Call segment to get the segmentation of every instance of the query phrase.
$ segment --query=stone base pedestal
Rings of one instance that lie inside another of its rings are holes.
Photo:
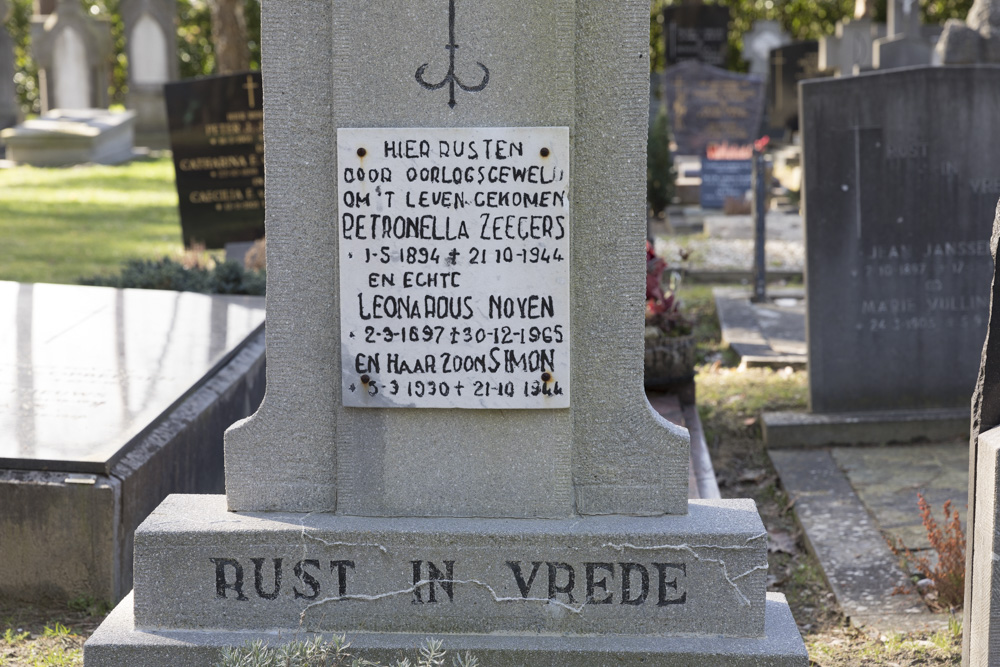
[[[57,109],[48,112],[39,118],[27,121],[13,128],[9,128],[0,132],[0,140],[6,145],[6,158],[15,162],[37,166],[63,166],[88,163],[117,164],[129,160],[133,152],[135,112],[114,113],[98,109]]]
[[[691,501],[688,515],[657,517],[610,516],[545,519],[391,518],[283,513],[227,513],[223,498],[214,496],[170,496],[136,532],[135,596],[125,600],[86,645],[87,667],[110,665],[210,665],[219,648],[263,636],[274,642],[310,637],[312,633],[343,633],[364,656],[390,658],[404,648],[415,650],[425,636],[442,637],[447,649],[476,651],[487,664],[548,665],[596,665],[630,655],[646,664],[807,665],[806,651],[783,598],[765,598],[766,532],[751,500]]]
[[[162,84],[150,86],[133,84],[130,88],[127,100],[127,108],[136,112],[135,131],[135,145],[155,149],[170,149],[170,142],[168,128],[168,122]]]
[[[768,593],[766,598],[765,636],[753,638],[638,636],[607,635],[495,634],[435,634],[450,655],[471,651],[483,665],[521,667],[598,667],[606,665],[645,665],[651,667],[804,667],[809,664],[808,655],[784,596],[777,593]],[[284,641],[311,640],[317,635],[308,632],[170,631],[136,631],[130,594],[107,618],[85,646],[85,665],[98,665],[160,667],[208,667],[218,660],[222,648],[259,640],[273,644]],[[405,655],[412,661],[428,633],[391,633],[347,632],[351,654],[387,664]]]

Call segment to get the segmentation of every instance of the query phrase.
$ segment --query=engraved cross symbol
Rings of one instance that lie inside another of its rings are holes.
[[[482,81],[476,86],[467,86],[460,81],[455,72],[455,52],[459,47],[455,38],[455,0],[449,0],[449,42],[445,47],[449,52],[449,71],[442,80],[434,85],[425,81],[423,76],[429,63],[422,64],[416,72],[415,77],[417,82],[423,87],[429,90],[437,90],[448,84],[450,95],[449,106],[453,108],[456,104],[455,95],[455,89],[456,85],[464,91],[469,92],[478,92],[483,90],[489,82],[490,73],[486,66],[479,62],[475,63],[484,71]]]
[[[241,87],[247,90],[248,100],[248,104],[251,109],[255,109],[255,90],[260,87],[253,79],[252,75],[246,75],[246,83]]]

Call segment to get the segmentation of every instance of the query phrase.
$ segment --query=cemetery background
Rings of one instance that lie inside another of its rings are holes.
[[[899,659],[899,655],[933,653],[933,648],[917,644],[907,646],[893,637],[872,641],[846,631],[840,632],[836,629],[839,622],[836,610],[822,603],[828,594],[813,562],[804,552],[801,543],[795,543],[796,531],[787,504],[760,446],[755,421],[760,411],[804,406],[804,379],[801,371],[793,371],[733,370],[734,360],[721,349],[718,330],[712,323],[712,307],[707,289],[701,286],[687,286],[684,293],[692,310],[703,311],[701,365],[699,372],[699,402],[710,438],[715,444],[716,465],[725,496],[741,497],[749,495],[757,499],[766,523],[781,547],[774,552],[772,567],[776,589],[788,592],[801,627],[807,633],[815,630],[813,641],[833,652],[835,660],[841,642],[847,644],[841,663],[825,662],[821,664],[851,664],[849,657],[864,649],[884,659]],[[12,637],[17,637],[16,624],[24,623],[41,635],[39,624],[51,621],[50,610],[24,616],[25,608],[15,607],[10,613],[28,621],[11,621]],[[687,268],[696,269],[716,260],[727,246],[717,245],[691,258]],[[84,632],[94,623],[93,617],[79,619],[84,612],[74,612],[62,618]],[[782,261],[794,272],[796,258],[792,249]],[[7,650],[16,650],[30,640],[7,640]],[[96,611],[100,606],[79,599],[74,605]],[[942,634],[929,639],[946,647],[950,640]],[[74,277],[56,276],[47,279],[70,282]],[[734,255],[733,264],[745,266],[742,256]],[[938,658],[946,665],[948,653],[946,648]],[[64,640],[57,631],[52,633],[56,644]],[[831,638],[823,638],[826,630],[831,630]],[[772,257],[783,257],[782,252],[775,252]],[[8,618],[5,609],[0,618]],[[23,220],[23,210],[17,214]]]

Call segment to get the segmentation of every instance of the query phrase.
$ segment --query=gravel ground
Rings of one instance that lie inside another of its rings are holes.
[[[706,270],[741,270],[752,271],[754,244],[752,240],[738,239],[719,239],[698,235],[685,235],[658,236],[655,241],[655,249],[658,255],[664,258],[670,266],[679,266],[691,271]],[[804,266],[804,246],[800,241],[770,240],[765,244],[765,260],[769,269],[787,271],[801,271]],[[682,259],[682,250],[687,256],[686,261]]]

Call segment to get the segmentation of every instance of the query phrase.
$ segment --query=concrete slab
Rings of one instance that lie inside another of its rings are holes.
[[[653,667],[699,667],[709,664],[716,667],[804,667],[809,664],[808,655],[783,594],[767,593],[765,612],[765,636],[760,638],[684,637],[649,636],[633,637],[581,635],[557,635],[538,633],[482,634],[441,633],[445,650],[454,653],[470,651],[484,664],[523,667],[600,667],[627,664],[641,664]],[[210,667],[225,647],[261,640],[270,644],[293,640],[312,640],[317,634],[301,631],[281,633],[254,631],[136,631],[131,596],[112,612],[84,646],[86,665],[142,665],[146,667]],[[351,632],[346,635],[355,655],[388,663],[404,653],[412,656],[428,635],[424,633]]]
[[[947,444],[899,445],[888,447],[837,447],[830,450],[837,467],[844,473],[861,502],[876,521],[881,531],[901,540],[911,550],[930,549],[930,544],[918,510],[918,492],[925,497],[940,525],[943,520],[942,507],[949,500],[965,524],[968,492],[968,449],[966,441],[958,440]]]
[[[768,291],[769,302],[757,304],[750,302],[750,289],[725,287],[712,289],[724,341],[740,356],[741,362],[750,367],[758,366],[804,368],[806,363],[804,304],[804,290],[795,288]]]
[[[916,592],[898,593],[899,587],[908,581],[882,535],[878,524],[855,493],[847,476],[838,466],[830,450],[769,450],[771,459],[786,491],[794,503],[796,516],[803,530],[807,546],[817,558],[843,612],[854,625],[884,631],[932,630],[947,626],[947,616],[931,613]]]
[[[130,111],[115,113],[100,109],[54,109],[35,119],[28,120],[15,127],[0,131],[0,140],[6,147],[6,158],[14,162],[36,166],[61,166],[89,163],[116,164],[129,160],[133,154],[135,113]]]
[[[917,440],[933,441],[950,439],[967,435],[969,426],[968,409],[929,409],[920,411],[876,411],[845,413],[768,412],[762,414],[761,420],[763,439],[769,449],[791,447],[819,447],[841,444],[860,444],[905,443]]]

